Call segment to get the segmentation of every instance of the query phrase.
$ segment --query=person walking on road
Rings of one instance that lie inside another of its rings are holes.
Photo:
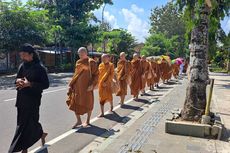
[[[134,52],[133,59],[131,62],[132,69],[131,74],[131,86],[130,84],[131,91],[131,95],[133,95],[134,100],[138,100],[138,96],[141,89],[142,82],[142,78],[144,77],[141,65],[141,60],[139,59],[139,55],[135,53]]]
[[[76,65],[75,72],[69,84],[68,98],[66,102],[70,110],[74,111],[75,115],[76,115],[77,121],[73,128],[76,128],[80,126],[87,127],[90,123],[90,119],[92,112],[94,104],[94,96],[93,91],[97,84],[98,80],[98,67],[96,61],[88,57],[87,53],[87,49],[84,47],[80,47],[78,50],[78,54],[80,58],[76,63]],[[85,115],[83,114],[87,114],[87,118],[86,122],[82,124],[81,115]]]
[[[16,108],[17,106],[17,125],[15,134],[8,153],[18,152],[27,153],[27,149],[37,142],[40,138],[43,146],[45,143],[45,138],[47,135],[47,133],[44,133],[41,125],[39,122],[39,108],[41,103],[41,99],[43,90],[49,88],[49,82],[47,74],[45,67],[41,65],[38,53],[35,50],[32,45],[28,44],[24,44],[20,52],[19,53],[20,57],[23,62],[19,67],[15,82],[17,91]]]
[[[121,107],[124,103],[125,97],[127,94],[127,86],[130,85],[131,81],[131,76],[130,78],[131,70],[131,64],[130,62],[126,60],[126,56],[125,52],[121,52],[120,54],[120,58],[117,64],[117,69],[116,74],[119,85],[119,88],[117,93],[116,96],[120,96],[120,105]]]
[[[142,55],[141,60],[142,76],[143,74],[142,78],[141,91],[142,92],[141,95],[144,95],[145,93],[145,89],[148,77],[150,66],[149,62],[147,61],[145,56],[143,56]]]
[[[99,76],[98,83],[99,95],[99,99],[101,110],[101,114],[97,117],[103,117],[104,115],[104,106],[106,102],[109,102],[110,104],[110,113],[112,113],[113,109],[113,107],[112,84],[114,76],[114,67],[113,63],[109,62],[109,55],[105,54],[103,54],[101,58],[102,59],[102,63],[99,66]]]

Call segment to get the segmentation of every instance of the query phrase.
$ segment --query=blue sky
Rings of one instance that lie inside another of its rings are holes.
[[[166,4],[169,0],[113,0],[114,4],[110,6],[110,5],[106,6],[105,12],[104,17],[105,15],[105,20],[111,24],[113,28],[121,28],[126,29],[135,36],[139,43],[140,42],[144,42],[145,39],[148,35],[148,31],[150,27],[149,19],[150,15],[151,9],[157,6],[161,6]],[[221,25],[225,32],[225,33],[229,33],[230,31],[230,17],[226,17],[222,22],[221,20]],[[100,19],[101,19],[101,9],[94,11],[95,15]],[[28,0],[23,0],[21,1],[25,2]]]

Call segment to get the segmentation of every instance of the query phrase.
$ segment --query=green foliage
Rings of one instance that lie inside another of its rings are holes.
[[[128,32],[126,30],[120,29],[115,29],[111,31],[102,32],[102,34],[99,40],[102,42],[105,40],[107,45],[106,50],[107,48],[106,52],[113,54],[119,55],[121,51],[122,52],[126,52],[129,56],[130,55],[134,52],[134,48],[136,44],[135,38]],[[99,49],[100,51],[100,46]]]
[[[27,6],[21,4],[19,0],[18,4],[16,1],[6,3],[0,2],[1,9],[0,16],[0,46],[0,50],[7,51],[14,51],[18,49],[21,44],[28,42],[32,44],[42,45],[48,41],[47,36],[46,38],[48,28],[47,21],[48,21],[47,14],[48,12],[45,10],[31,10],[27,9],[26,10]]]
[[[141,53],[142,55],[151,56],[169,55],[172,58],[178,57],[179,55],[179,53],[177,49],[178,43],[177,38],[178,40],[178,36],[174,36],[170,39],[169,39],[163,34],[152,34],[151,36],[146,39],[145,45],[142,49]]]
[[[213,59],[211,58],[214,57],[218,47],[218,42],[220,42],[223,37],[223,29],[221,28],[220,21],[224,19],[225,16],[229,16],[230,10],[229,12],[230,6],[230,1],[228,0],[210,0],[211,4],[212,5],[210,9],[209,20],[209,59]],[[191,0],[177,0],[177,3],[180,9],[184,14],[184,18],[186,23],[187,30],[186,31],[186,37],[188,42],[190,41],[190,37],[192,29],[198,24],[199,24],[200,18],[200,11],[201,7],[205,5],[205,1],[207,0],[197,0],[199,1]]]
[[[182,17],[184,15],[182,14],[181,14],[176,6],[171,2],[169,3],[168,3],[164,6],[161,7],[157,7],[152,10],[150,19],[151,25],[150,33],[154,34],[158,33],[162,33],[168,38],[170,38],[176,35],[182,36],[183,38],[185,31],[185,24]]]
[[[152,34],[146,40],[145,46],[142,50],[142,54],[149,56],[152,55],[156,55],[169,54],[171,57],[186,56],[186,49],[188,46],[186,42],[185,36],[186,30],[185,24],[183,20],[183,15],[179,10],[174,4],[173,2],[168,2],[165,6],[159,7],[152,9],[150,20],[151,24],[150,34]]]

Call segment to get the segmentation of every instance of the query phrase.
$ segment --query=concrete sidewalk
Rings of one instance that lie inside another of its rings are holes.
[[[230,123],[230,119],[229,90],[229,85],[230,81],[229,75],[219,74],[215,74],[211,73],[210,77],[216,79],[215,81],[213,101],[211,108],[213,112],[214,111],[219,113],[224,121],[225,125],[223,136],[223,140],[216,140],[174,135],[165,133],[165,120],[171,115],[171,111],[175,108],[182,108],[185,99],[187,83],[187,80],[183,80],[181,85],[177,86],[159,101],[159,103],[150,109],[138,119],[130,126],[126,125],[112,128],[115,130],[120,130],[114,135],[110,136],[106,139],[103,140],[99,139],[95,139],[94,142],[85,147],[81,152],[84,153],[92,152],[97,153],[127,153],[131,152],[136,153],[230,153],[230,144],[228,140],[229,136]]]

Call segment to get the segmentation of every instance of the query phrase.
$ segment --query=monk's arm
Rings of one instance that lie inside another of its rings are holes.
[[[90,63],[91,65],[91,67],[92,77],[90,81],[90,86],[94,86],[95,87],[97,85],[98,81],[98,77],[99,73],[97,63],[94,61]]]
[[[114,76],[114,65],[112,64],[110,69],[110,73],[107,80],[106,79],[106,83],[109,82],[111,82],[113,80]]]

